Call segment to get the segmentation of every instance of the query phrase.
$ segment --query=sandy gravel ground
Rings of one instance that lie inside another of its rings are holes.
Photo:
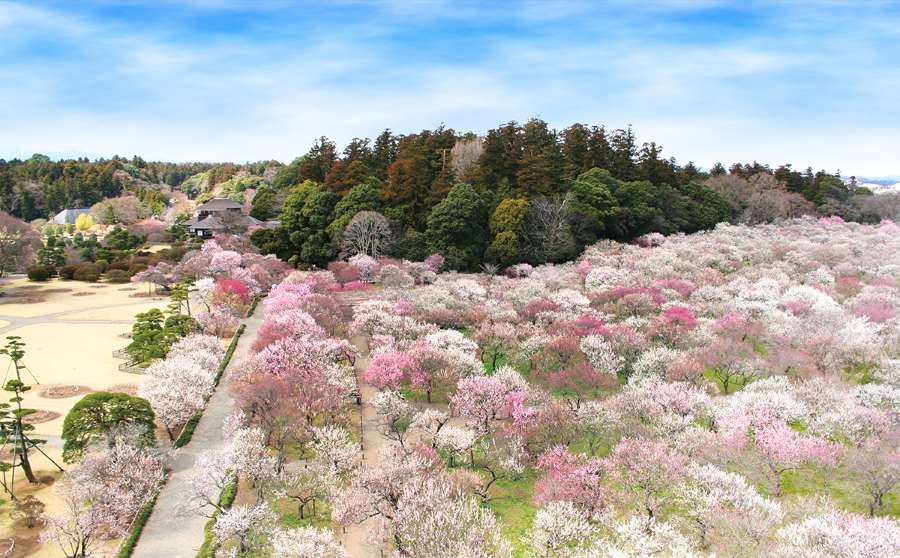
[[[23,362],[29,371],[22,371],[22,380],[33,388],[25,396],[23,406],[36,409],[44,418],[35,424],[34,436],[50,436],[49,446],[61,446],[59,437],[65,414],[87,393],[124,385],[134,386],[139,383],[140,376],[118,371],[118,365],[126,361],[112,357],[112,351],[124,348],[130,341],[119,335],[130,331],[136,314],[155,307],[164,310],[168,300],[164,296],[152,301],[147,298],[133,298],[128,295],[147,292],[147,284],[92,284],[80,282],[54,280],[42,283],[33,283],[21,276],[0,279],[0,331],[0,345],[6,345],[6,336],[19,336],[25,345]],[[56,470],[48,459],[37,453],[30,453],[32,466],[38,476],[47,475]],[[63,555],[58,545],[48,543],[27,555],[36,558],[58,558]],[[46,503],[48,513],[59,507],[50,487],[34,493],[40,500]],[[62,388],[80,385],[79,393],[69,397],[46,397],[47,388]],[[14,375],[9,358],[0,354],[0,370],[5,376],[3,383]],[[0,538],[10,536],[11,523],[7,514],[0,515]],[[51,459],[61,464],[61,450],[57,447],[48,447],[44,449]],[[17,470],[17,478],[22,478],[21,471]],[[9,398],[0,394],[2,402]]]

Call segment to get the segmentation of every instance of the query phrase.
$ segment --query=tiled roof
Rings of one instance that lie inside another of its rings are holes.
[[[205,211],[218,211],[230,209],[243,209],[242,205],[228,198],[216,198],[195,208],[196,212]]]
[[[225,228],[220,222],[213,217],[207,217],[207,218],[192,226],[192,230],[202,230],[221,229]]]

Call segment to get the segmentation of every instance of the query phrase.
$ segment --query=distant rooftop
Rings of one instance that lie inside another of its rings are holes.
[[[194,211],[200,212],[203,211],[219,211],[231,209],[243,209],[244,206],[228,198],[215,198],[195,208]]]

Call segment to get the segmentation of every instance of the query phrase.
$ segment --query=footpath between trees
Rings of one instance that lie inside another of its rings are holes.
[[[198,473],[194,466],[196,460],[203,450],[217,450],[223,448],[222,425],[225,417],[234,411],[234,400],[229,393],[230,383],[227,370],[215,392],[210,399],[189,443],[178,451],[177,456],[170,465],[171,469],[168,480],[158,497],[153,512],[144,529],[132,555],[133,558],[160,558],[193,557],[204,542],[204,528],[209,518],[200,516],[177,517],[173,514],[181,501],[182,479]],[[264,309],[258,308],[253,316],[242,321],[246,328],[235,349],[229,367],[245,356],[254,340],[263,321]],[[208,511],[212,513],[211,506]]]

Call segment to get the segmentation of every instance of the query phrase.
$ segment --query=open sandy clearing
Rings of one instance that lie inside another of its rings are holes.
[[[168,303],[168,299],[149,301],[145,303],[139,303],[139,300],[131,300],[136,304],[106,308],[89,309],[82,312],[77,312],[57,317],[58,320],[94,320],[98,321],[111,320],[134,320],[137,313],[145,313],[154,308],[165,311]]]
[[[75,281],[63,281],[55,280],[37,283],[31,282],[24,278],[16,278],[0,285],[0,316],[23,317],[34,317],[102,306],[140,302],[142,299],[129,296],[138,293],[147,293],[147,283],[125,284],[86,283]],[[154,302],[165,304],[167,299],[163,297],[155,297],[162,299]],[[40,302],[26,302],[35,299]]]
[[[31,376],[24,372],[22,380],[33,388],[25,396],[25,404],[30,408],[59,412],[62,416],[48,422],[36,424],[36,431],[42,434],[60,436],[63,417],[84,394],[58,400],[39,396],[48,387],[60,384],[73,384],[85,386],[95,391],[100,391],[114,385],[136,383],[140,380],[139,376],[119,371],[117,365],[125,361],[112,357],[112,352],[126,346],[129,342],[118,335],[131,329],[125,324],[86,324],[42,323],[19,328],[13,331],[25,344],[25,356],[23,361],[41,384],[36,386]]]

